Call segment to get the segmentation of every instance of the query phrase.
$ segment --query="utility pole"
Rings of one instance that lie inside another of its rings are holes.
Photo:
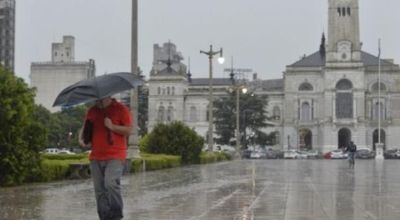
[[[139,157],[138,144],[138,91],[139,93],[138,87],[131,90],[130,97],[131,95],[130,103],[131,111],[133,122],[133,127],[132,132],[129,139],[130,140],[128,152],[128,157],[131,158]],[[134,74],[139,75],[138,68],[138,0],[132,0],[132,4],[131,39],[131,73]]]
[[[215,55],[220,54],[220,57],[218,61],[222,64],[224,62],[223,55],[223,51],[221,47],[221,49],[217,51],[213,51],[212,45],[210,45],[210,50],[206,52],[207,51],[200,51],[200,53],[207,55],[209,59],[209,103],[208,110],[209,118],[208,141],[208,149],[209,151],[213,151],[213,73],[212,60]]]

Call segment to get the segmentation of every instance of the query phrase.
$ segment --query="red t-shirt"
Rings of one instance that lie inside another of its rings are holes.
[[[106,117],[110,118],[113,124],[117,125],[128,126],[132,126],[132,120],[131,115],[127,107],[113,99],[111,103],[107,108],[101,109],[95,106],[91,107],[88,111],[86,115],[86,119],[93,122],[92,149],[89,158],[91,160],[105,160],[118,159],[122,160],[126,159],[127,153],[127,137],[123,135],[110,131],[105,127],[104,122],[104,118]],[[111,136],[112,142],[109,141],[108,132],[111,132]]]

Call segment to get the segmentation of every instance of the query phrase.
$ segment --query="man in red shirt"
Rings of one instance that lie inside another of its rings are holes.
[[[90,161],[91,175],[93,180],[96,198],[97,210],[100,220],[118,220],[123,218],[123,202],[121,192],[120,180],[122,176],[125,161],[127,154],[127,138],[130,134],[132,129],[132,120],[131,115],[127,107],[113,99],[109,97],[96,101],[95,105],[88,110],[85,120],[89,121],[93,124],[92,131],[92,136],[91,143],[92,149],[89,157]],[[83,127],[80,133],[79,141],[81,146],[87,146],[83,139]]]

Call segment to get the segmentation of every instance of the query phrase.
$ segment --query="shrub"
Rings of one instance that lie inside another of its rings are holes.
[[[34,89],[31,89],[22,79],[17,77],[11,72],[0,67],[0,126],[0,185],[11,185],[20,184],[29,180],[40,172],[40,157],[39,153],[46,140],[47,132],[43,125],[35,122],[33,113],[35,109],[34,100]]]
[[[148,140],[143,141],[143,151],[145,152],[157,154],[165,154],[176,155],[181,156],[182,163],[186,164],[191,163],[196,163],[200,162],[200,154],[202,147],[204,143],[204,139],[200,136],[192,129],[185,125],[181,122],[174,122],[170,124],[160,124],[156,125],[152,132],[147,136]]]
[[[153,170],[157,170],[167,168],[179,167],[181,164],[181,160],[179,156],[168,155],[160,154],[141,154],[142,158],[134,160],[132,162],[131,168],[132,172],[148,171]]]
[[[88,154],[82,153],[80,154],[43,154],[42,157],[43,159],[54,160],[79,160],[86,159],[88,158]]]
[[[231,160],[232,158],[232,156],[226,153],[222,152],[202,152],[200,156],[200,163],[203,164],[210,163],[227,160]]]

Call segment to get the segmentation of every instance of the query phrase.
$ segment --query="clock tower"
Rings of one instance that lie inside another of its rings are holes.
[[[350,63],[348,62],[355,63],[361,62],[361,45],[360,41],[359,18],[359,7],[358,0],[329,0],[328,23],[328,41],[326,58],[326,62],[329,66],[329,63]]]

